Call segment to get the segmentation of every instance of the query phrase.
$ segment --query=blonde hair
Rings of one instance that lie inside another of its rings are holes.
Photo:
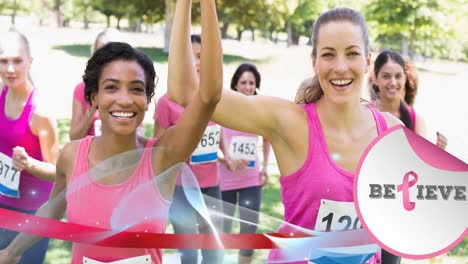
[[[2,34],[2,36],[0,36],[0,52],[3,52],[3,47],[4,43],[1,41],[5,42],[6,41],[10,42],[14,39],[18,40],[24,49],[28,58],[31,58],[31,50],[29,42],[25,35],[20,32],[16,29],[12,27],[13,28],[10,28],[6,34]],[[30,72],[28,72],[28,78],[29,82],[34,85]]]

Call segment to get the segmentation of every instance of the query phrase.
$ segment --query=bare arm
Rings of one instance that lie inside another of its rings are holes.
[[[415,132],[419,135],[425,138],[427,138],[425,122],[421,115],[418,113],[416,113],[416,117]]]
[[[189,100],[192,99],[197,91],[199,81],[192,52],[190,37],[191,15],[191,5],[177,3],[173,23],[171,35],[170,49],[168,65],[169,70],[168,73],[168,97],[175,102],[184,102],[180,105],[187,105]],[[205,41],[216,41],[216,39],[210,38],[203,38],[201,43],[208,43]],[[190,93],[186,95],[182,93]]]
[[[52,181],[55,179],[56,171],[55,165],[59,153],[58,130],[56,124],[56,120],[53,118],[45,116],[40,114],[34,113],[31,122],[31,129],[34,134],[38,136],[40,144],[43,161],[38,160],[29,156],[25,149],[22,147],[18,146],[13,149],[13,163],[14,167],[21,171],[25,170],[37,178],[48,181]]]
[[[262,146],[263,154],[262,169],[260,173],[261,173],[262,182],[262,186],[264,186],[268,184],[269,180],[268,168],[269,158],[271,147],[269,142],[264,138],[263,137],[263,142]]]
[[[153,116],[154,121],[153,132],[153,136],[154,138],[158,138],[162,136],[164,134],[168,127],[167,126],[167,120],[169,117],[167,116],[168,112],[167,108],[168,108],[167,104],[160,98],[157,103],[155,109],[154,118]],[[165,119],[161,121],[161,116],[165,116]]]
[[[153,132],[153,136],[154,138],[158,138],[162,136],[165,133],[166,129],[162,127],[158,124],[159,123],[155,121],[154,124]]]
[[[89,129],[92,124],[93,117],[97,108],[91,107],[87,110],[84,109],[82,105],[78,100],[74,98],[73,100],[72,117],[70,127],[70,140],[75,140],[83,138],[88,134]]]
[[[200,74],[200,90],[197,83],[190,84],[196,86],[197,92],[184,111],[175,125],[168,129],[164,135],[158,141],[158,146],[163,146],[170,150],[165,156],[165,162],[161,161],[158,170],[162,171],[179,162],[185,161],[197,146],[211,116],[221,96],[222,86],[222,51],[215,5],[215,0],[202,0],[201,5],[202,27],[202,41],[206,44],[202,47],[201,54],[202,60]],[[190,13],[191,1],[179,0],[176,5],[176,11],[174,19],[174,24],[180,27],[189,27],[191,23],[180,23],[180,21],[190,21]],[[175,71],[181,71],[180,67],[173,63],[176,57],[169,55],[169,76]],[[188,35],[182,40],[189,43],[188,30],[174,26],[173,29],[173,34],[179,34],[178,31],[184,32]],[[177,46],[176,39],[173,39],[171,46]],[[178,49],[171,49],[170,53],[177,53]],[[191,63],[191,67],[195,70],[195,65]],[[187,84],[180,84],[186,87]],[[175,87],[168,86],[170,89]]]
[[[72,158],[70,154],[71,149],[68,144],[62,152],[57,162],[57,172],[56,170],[57,177],[55,177],[55,183],[51,192],[48,202],[44,203],[39,209],[36,214],[38,216],[55,219],[61,219],[65,213],[66,205],[65,195],[66,183],[66,169],[69,165]],[[42,238],[40,237],[23,233],[20,233],[10,244],[6,249],[0,252],[0,263],[16,263],[24,252]]]
[[[427,134],[425,122],[421,115],[417,113],[416,114],[416,123],[415,132],[419,135],[423,137],[432,142],[433,139],[428,135]],[[445,135],[437,131],[436,134],[436,139],[435,143],[439,148],[444,149],[446,148],[448,140],[447,139]]]

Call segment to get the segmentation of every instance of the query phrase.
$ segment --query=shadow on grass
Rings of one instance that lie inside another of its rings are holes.
[[[59,50],[63,51],[68,54],[75,57],[85,58],[89,58],[91,55],[90,48],[90,44],[73,44],[71,45],[61,45],[52,47],[55,50]],[[168,59],[168,54],[164,52],[162,48],[137,47],[137,49],[141,51],[147,55],[153,62],[160,63],[167,63]],[[260,59],[262,60],[248,58],[236,55],[224,54],[223,56],[223,60],[225,64],[238,64],[246,62],[255,63],[264,63],[269,61],[269,59]]]

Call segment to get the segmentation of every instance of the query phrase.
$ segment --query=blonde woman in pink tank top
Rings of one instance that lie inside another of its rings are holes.
[[[278,98],[262,96],[247,96],[224,89],[222,98],[215,111],[212,120],[220,125],[236,130],[261,135],[271,143],[277,160],[281,176],[282,199],[285,209],[285,222],[313,229],[322,229],[323,222],[316,228],[316,221],[320,208],[320,199],[332,200],[342,207],[344,202],[352,202],[352,185],[350,180],[361,156],[368,145],[379,134],[380,128],[391,127],[401,122],[389,114],[378,112],[361,103],[360,97],[364,82],[365,75],[370,65],[369,41],[367,28],[363,17],[359,12],[346,8],[336,8],[323,13],[316,21],[313,33],[312,69],[315,73],[315,78],[310,88],[305,90],[301,98],[302,105]],[[195,86],[169,86],[168,98],[182,105],[186,105],[197,90]],[[178,65],[186,64],[191,58],[186,42],[187,51],[183,54],[184,46],[176,52],[187,56],[180,56],[178,62],[168,66],[170,71],[175,70]],[[315,162],[320,162],[322,170],[313,170]],[[281,256],[271,256],[272,260],[281,261]],[[339,190],[327,190],[327,184]],[[188,78],[186,74],[180,73],[182,78]],[[321,153],[314,153],[317,148]]]
[[[69,221],[79,224],[110,229],[114,226],[111,222],[110,216],[118,209],[126,212],[123,217],[125,221],[136,222],[134,226],[129,226],[129,231],[139,231],[164,232],[167,217],[167,213],[176,180],[175,176],[161,185],[141,185],[145,182],[154,183],[154,178],[170,167],[186,160],[196,147],[221,96],[222,82],[222,51],[214,0],[201,1],[203,37],[207,43],[200,53],[204,60],[200,73],[200,89],[194,96],[176,125],[170,128],[156,140],[150,140],[137,135],[137,128],[142,121],[155,88],[155,73],[153,63],[147,56],[124,43],[114,42],[106,45],[94,53],[87,65],[84,76],[86,98],[91,105],[96,108],[102,121],[102,135],[71,142],[64,147],[57,162],[57,177],[48,202],[41,206],[36,215],[60,220],[67,208]],[[104,248],[91,245],[73,244],[72,264],[83,263],[85,257],[100,261],[114,261],[144,255],[149,255],[153,264],[162,262],[161,252],[156,249],[136,249]],[[140,154],[136,167],[133,171],[127,170],[97,178],[94,173],[101,162],[130,150]],[[0,264],[16,263],[23,252],[37,241],[38,237],[22,233],[4,250],[0,251]],[[134,213],[143,210],[155,210],[163,214],[155,218],[133,219]],[[183,16],[191,7],[191,1],[177,1],[176,16]],[[177,50],[176,46],[186,42],[182,39],[172,39],[171,50]],[[178,80],[177,85],[187,85],[192,84],[190,79]],[[168,80],[175,78],[174,72],[169,72]],[[133,195],[135,190],[141,188],[141,194]],[[147,207],[141,208],[141,201],[146,201]],[[156,148],[164,148],[156,155]],[[124,207],[115,208],[116,204]],[[181,27],[175,23],[174,28]],[[183,22],[189,24],[189,19]],[[62,194],[66,189],[66,196]]]
[[[55,165],[58,155],[58,133],[55,119],[42,112],[36,100],[37,90],[29,76],[32,59],[29,43],[26,37],[17,31],[11,31],[0,36],[0,76],[3,84],[0,88],[0,145],[0,208],[31,214],[35,214],[36,210],[48,199],[55,176]],[[43,239],[24,254],[19,263],[43,263],[48,246],[48,239]],[[5,229],[0,229],[0,250],[6,247],[16,236],[17,232]]]

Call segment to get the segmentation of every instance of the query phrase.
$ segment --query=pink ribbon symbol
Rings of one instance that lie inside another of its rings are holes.
[[[397,186],[397,190],[398,192],[402,191],[403,193],[403,204],[404,208],[408,211],[412,211],[415,207],[415,202],[411,202],[410,200],[409,193],[409,188],[415,185],[418,180],[418,176],[415,172],[411,171],[407,173],[406,173],[403,179],[403,180],[402,184]],[[410,181],[409,180],[410,175],[411,176],[415,177]]]

